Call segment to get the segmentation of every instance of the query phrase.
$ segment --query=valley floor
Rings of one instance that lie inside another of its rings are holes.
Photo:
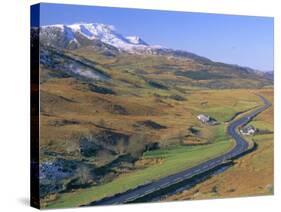
[[[265,131],[265,134],[257,134],[250,138],[257,144],[257,150],[235,161],[235,165],[224,172],[212,177],[190,189],[171,196],[165,199],[165,201],[178,200],[192,200],[199,199],[222,198],[247,196],[272,195],[274,191],[273,176],[274,176],[273,171],[274,148],[273,139],[273,106],[259,115],[250,123],[261,130]],[[265,96],[273,103],[273,91],[260,91],[259,93]]]
[[[129,189],[153,180],[175,173],[221,154],[229,150],[233,144],[226,134],[225,130],[227,125],[227,121],[231,120],[238,112],[250,110],[260,104],[259,99],[255,97],[256,90],[230,90],[216,91],[213,90],[209,91],[193,91],[188,97],[188,101],[176,104],[183,111],[190,111],[186,117],[193,119],[185,121],[181,115],[178,125],[181,126],[186,123],[183,129],[196,126],[202,134],[196,142],[196,135],[183,136],[182,142],[173,144],[179,134],[177,130],[171,127],[172,131],[166,130],[167,133],[165,141],[167,146],[163,145],[159,150],[146,151],[133,165],[132,169],[120,174],[109,182],[87,188],[79,189],[56,195],[53,200],[42,200],[44,206],[50,208],[79,206]],[[191,189],[172,196],[165,200],[199,199],[248,195],[271,194],[273,190],[273,133],[273,124],[272,115],[273,109],[264,112],[254,119],[252,124],[262,130],[272,131],[271,133],[256,135],[252,138],[258,143],[258,150],[238,160],[235,166],[225,172],[214,177],[198,185]],[[216,126],[207,126],[200,123],[194,117],[199,113],[205,113],[217,119],[221,123]],[[272,89],[264,89],[257,92],[273,99]],[[169,126],[169,122],[165,123],[159,116],[158,123],[160,119],[162,125]]]

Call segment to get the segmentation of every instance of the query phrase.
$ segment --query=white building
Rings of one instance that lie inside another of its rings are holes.
[[[251,126],[246,126],[240,129],[240,133],[243,135],[252,135],[257,131],[255,127],[254,129],[254,127],[250,125]]]
[[[197,117],[200,121],[204,123],[208,123],[210,121],[210,117],[206,115],[202,114],[199,114]]]

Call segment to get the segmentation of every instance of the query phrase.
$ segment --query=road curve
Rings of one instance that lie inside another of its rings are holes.
[[[122,193],[93,202],[86,206],[95,205],[104,205],[119,204],[131,202],[152,193],[168,187],[172,185],[188,179],[196,175],[203,174],[208,171],[213,169],[218,166],[222,164],[226,161],[239,156],[248,151],[248,142],[237,132],[237,128],[242,126],[246,124],[253,118],[257,115],[271,106],[270,102],[262,96],[258,95],[263,102],[263,106],[240,118],[234,121],[229,125],[227,129],[227,133],[234,139],[236,143],[235,147],[228,152],[224,154],[213,159],[207,161],[188,169],[178,173],[165,177],[153,182],[138,187]]]

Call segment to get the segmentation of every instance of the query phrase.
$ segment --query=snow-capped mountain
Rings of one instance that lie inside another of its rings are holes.
[[[186,51],[170,49],[171,48],[165,48],[158,45],[150,45],[138,36],[124,36],[120,34],[115,30],[114,26],[96,23],[78,23],[80,24],[62,25],[62,24],[42,26],[40,29],[40,42],[45,45],[52,46],[56,48],[76,49],[77,48],[87,46],[92,46],[109,55],[115,54],[117,52],[126,52],[136,54],[162,55],[170,57],[174,57],[187,59],[204,61],[205,63],[212,62],[208,58],[202,57],[192,53]]]
[[[90,23],[84,24],[59,25],[50,25],[41,27],[40,34],[40,39],[47,44],[61,47],[76,48],[85,45],[85,43],[90,44],[91,41],[98,40],[115,47],[120,50],[129,51],[127,52],[146,51],[156,47],[149,46],[145,41],[140,38],[136,36],[131,36],[125,37],[118,33],[113,26],[109,25],[94,23]]]
[[[207,67],[203,71],[208,70],[212,66],[217,71],[222,70],[226,72],[228,77],[232,77],[237,73],[241,76],[247,77],[251,75],[255,77],[261,77],[265,79],[272,80],[273,78],[273,74],[266,74],[250,68],[234,65],[216,62],[204,57],[185,51],[168,48],[164,48],[160,46],[149,45],[139,37],[135,36],[124,36],[118,33],[113,26],[102,24],[93,23],[89,24],[54,25],[52,25],[39,27],[40,55],[40,63],[52,69],[54,65],[58,68],[58,63],[62,60],[67,62],[59,67],[61,70],[65,70],[67,74],[94,79],[107,80],[106,76],[101,76],[98,70],[90,71],[87,64],[83,67],[78,66],[81,65],[81,60],[74,59],[74,62],[69,61],[69,56],[62,56],[69,49],[75,49],[80,48],[82,52],[84,47],[86,52],[94,52],[97,54],[112,58],[124,54],[136,54],[141,60],[142,56],[149,56],[153,55],[162,57],[168,59],[179,59],[190,62],[188,64],[196,64],[200,67]],[[38,41],[38,29],[31,29],[31,39],[35,45]],[[177,75],[185,77],[185,73],[178,70]],[[66,71],[72,69],[71,73]],[[231,73],[235,69],[235,74]],[[52,57],[52,61],[48,60]]]
[[[142,45],[148,46],[148,44],[139,37],[137,36],[127,36],[126,38],[131,44]]]

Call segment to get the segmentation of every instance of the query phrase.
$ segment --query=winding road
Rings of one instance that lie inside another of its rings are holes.
[[[271,106],[270,102],[262,96],[258,95],[264,105],[255,110],[232,122],[230,124],[227,129],[227,133],[235,140],[236,146],[228,152],[222,155],[207,161],[188,169],[170,176],[165,177],[153,182],[138,187],[123,193],[118,194],[114,196],[105,198],[101,200],[93,202],[87,205],[104,205],[117,204],[128,203],[138,199],[147,195],[168,187],[174,184],[178,183],[182,181],[187,180],[194,176],[205,173],[219,166],[227,161],[240,156],[247,152],[249,148],[248,142],[238,133],[238,128],[246,124],[253,118]]]

